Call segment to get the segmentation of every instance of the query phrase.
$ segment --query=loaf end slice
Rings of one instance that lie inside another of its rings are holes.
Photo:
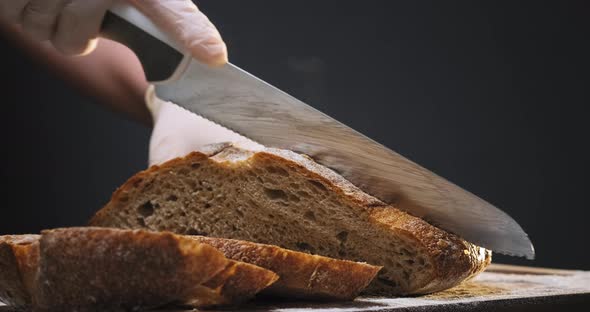
[[[87,311],[97,311],[146,306],[175,305],[186,305],[192,307],[205,307],[237,304],[251,298],[257,293],[277,280],[278,276],[273,272],[251,264],[226,259],[220,252],[206,244],[197,243],[193,240],[168,233],[157,233],[142,231],[128,231],[98,228],[71,228],[46,231],[41,235],[0,236],[0,297],[4,303],[16,308],[32,308],[38,311],[54,311],[72,308]]]
[[[159,306],[166,304],[184,304],[193,300],[200,295],[199,287],[227,267],[229,260],[213,247],[170,233],[160,233],[138,230],[134,231],[102,228],[69,228],[44,231],[40,241],[40,252],[39,271],[34,299],[35,305],[42,309],[60,309],[84,307],[134,308]]]
[[[8,236],[0,236],[0,301],[8,305],[15,307],[31,306],[32,290],[38,262],[39,251],[38,246],[39,235],[10,235]]]
[[[316,163],[308,157],[289,151],[271,148],[255,152],[223,145],[208,153],[194,152],[184,157],[172,160],[139,173],[131,178],[113,194],[111,201],[91,219],[90,225],[172,231],[177,233],[228,238],[277,245],[284,248],[330,257],[364,262],[384,267],[367,289],[367,293],[392,295],[428,293],[452,287],[482,271],[491,262],[491,252],[431,225],[423,220],[410,215],[363,192],[331,170]]]
[[[200,242],[209,244],[223,252],[226,257],[260,266],[277,273],[280,278],[277,282],[264,290],[263,294],[293,298],[320,300],[353,300],[361,291],[366,288],[376,275],[381,267],[351,261],[341,260],[284,249],[277,246],[247,242],[238,240],[197,236],[191,237]]]

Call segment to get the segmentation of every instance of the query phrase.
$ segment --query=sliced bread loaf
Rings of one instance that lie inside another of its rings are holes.
[[[94,310],[124,308],[153,307],[171,304],[201,307],[234,304],[246,300],[278,279],[276,274],[268,270],[249,264],[227,259],[222,253],[208,244],[200,243],[192,239],[166,232],[162,233],[101,228],[69,228],[44,231],[41,236],[0,237],[0,250],[5,250],[5,245],[13,248],[11,253],[0,253],[0,273],[5,277],[0,280],[1,299],[11,306],[28,306],[41,311],[52,311],[76,309]]]
[[[280,278],[276,283],[265,289],[262,293],[292,298],[330,300],[353,300],[370,283],[381,267],[351,261],[341,260],[284,249],[277,246],[254,243],[238,240],[197,236],[191,237],[200,242],[209,244],[224,253],[228,258],[253,264],[270,270],[278,274]]]
[[[290,151],[267,148],[256,152],[225,145],[207,153],[197,152],[152,167],[132,177],[115,192],[110,202],[94,216],[90,224],[96,226],[166,230],[184,234],[192,234],[252,241],[325,256],[364,262],[384,267],[368,289],[371,294],[424,294],[452,287],[482,271],[491,262],[491,252],[444,231],[378,200],[363,192],[334,172],[316,163],[308,157]]]

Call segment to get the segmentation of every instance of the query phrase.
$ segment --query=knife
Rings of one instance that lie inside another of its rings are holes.
[[[138,55],[148,80],[156,84],[156,93],[161,99],[169,101],[266,146],[292,150],[310,156],[317,162],[332,169],[366,192],[394,206],[478,245],[505,254],[534,259],[534,247],[520,225],[507,214],[494,206],[371,139],[254,76],[232,64],[214,68],[203,64],[181,52],[182,48],[138,10],[122,1],[116,1],[105,17],[102,28],[102,36],[125,44]]]

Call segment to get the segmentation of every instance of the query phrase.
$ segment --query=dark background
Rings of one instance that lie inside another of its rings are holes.
[[[543,266],[590,269],[588,245],[588,143],[589,63],[590,5],[585,1],[250,1],[204,0],[197,2],[217,25],[228,44],[232,61],[502,208],[517,220],[530,235],[537,249],[537,259],[532,262],[510,257],[496,257],[497,261]],[[0,37],[1,99],[2,104],[0,170],[2,207],[0,233],[36,232],[44,228],[82,224],[109,199],[111,192],[127,178],[146,166],[149,129],[108,111],[46,70],[36,65]]]

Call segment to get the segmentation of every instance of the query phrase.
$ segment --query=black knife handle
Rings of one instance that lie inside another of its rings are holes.
[[[101,37],[113,40],[123,44],[130,48],[138,57],[144,69],[147,80],[151,82],[156,82],[168,80],[175,72],[184,58],[184,55],[166,43],[149,34],[137,26],[114,14],[107,11],[101,27]]]

